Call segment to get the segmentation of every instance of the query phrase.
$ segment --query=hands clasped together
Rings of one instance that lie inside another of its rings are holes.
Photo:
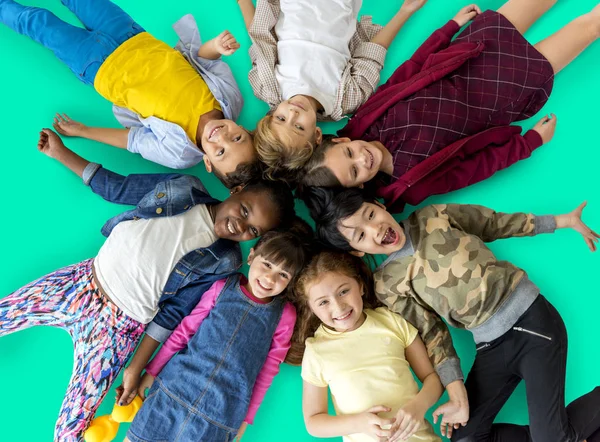
[[[399,409],[394,418],[385,418],[378,415],[382,413],[389,413],[391,408],[381,405],[375,406],[362,413],[355,415],[359,431],[372,437],[379,442],[391,442],[404,441],[410,438],[425,425],[425,416],[427,409],[416,399],[409,402]],[[436,409],[434,413],[434,422],[437,423],[438,418],[443,415],[440,423],[442,434],[450,438],[453,430],[466,425],[469,417],[469,409],[468,404],[462,405],[456,401],[451,400]]]

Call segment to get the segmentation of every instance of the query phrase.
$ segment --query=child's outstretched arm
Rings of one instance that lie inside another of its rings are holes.
[[[431,195],[442,194],[457,190],[487,179],[495,173],[531,156],[534,150],[549,142],[553,137],[557,122],[557,117],[553,113],[551,118],[543,117],[533,128],[522,135],[519,127],[515,126],[496,127],[488,130],[465,141],[461,140],[455,143],[462,143],[459,153],[444,164],[444,173],[433,174],[418,185],[412,187],[409,193],[403,195],[403,200],[412,205],[417,205]],[[450,145],[448,149],[455,149]]]
[[[343,93],[341,105],[341,111],[343,115],[353,114],[372,95],[380,80],[380,73],[384,63],[388,48],[400,29],[415,11],[419,9],[428,0],[405,0],[399,11],[385,27],[372,36],[372,30],[369,34],[371,41],[362,41],[353,48],[351,57],[348,63],[349,75],[343,86]]]
[[[229,31],[225,30],[216,37],[208,41],[201,46],[198,51],[198,56],[206,59],[215,60],[221,57],[221,55],[231,55],[240,48],[240,45]]]
[[[428,355],[426,347],[418,335],[417,335],[413,341],[405,350],[405,356],[412,369],[422,383],[422,387],[420,391],[413,400],[403,406],[396,414],[396,421],[392,429],[393,433],[388,442],[394,442],[400,440],[405,440],[412,436],[421,426],[424,420],[424,416],[428,409],[434,405],[441,396],[444,390],[439,378],[433,367]]]
[[[130,129],[101,128],[88,126],[71,119],[67,114],[63,114],[57,113],[54,118],[53,126],[56,131],[62,135],[72,137],[79,137],[89,139],[123,149],[127,149],[128,141],[128,137]]]
[[[40,137],[38,143],[38,150],[48,156],[60,162],[80,177],[83,177],[83,171],[90,162],[81,157],[66,147],[58,135],[50,129],[44,128],[40,133]]]
[[[138,116],[134,114],[134,121],[125,122],[120,120],[124,125],[131,126],[122,129],[93,127],[85,125],[72,119],[66,114],[56,113],[52,127],[63,136],[79,137],[89,139],[119,148],[128,150],[133,153],[138,153],[148,160],[175,169],[182,169],[194,166],[200,160],[193,158],[183,159],[176,154],[182,150],[181,136],[186,137],[184,130],[176,124],[153,116],[138,120]],[[167,131],[169,136],[164,136]],[[178,136],[172,136],[175,132]]]
[[[388,49],[394,39],[399,31],[413,14],[417,11],[425,4],[427,0],[405,0],[399,11],[395,15],[373,38],[370,42],[378,44]]]
[[[483,206],[450,204],[437,206],[441,212],[447,214],[451,225],[478,237],[487,243],[499,239],[536,235],[544,233],[554,233],[556,229],[570,228],[581,234],[589,249],[594,252],[600,236],[586,225],[581,219],[583,210],[588,203],[584,202],[571,212],[561,215],[536,216],[532,214],[522,213],[506,213],[496,212]]]
[[[315,437],[321,437],[325,438],[334,437],[339,437],[357,433],[361,433],[370,435],[376,439],[381,438],[388,438],[391,434],[391,430],[385,430],[381,427],[386,427],[394,423],[394,419],[387,419],[379,417],[377,413],[390,411],[389,407],[381,406],[376,406],[362,413],[333,416],[328,414],[328,403],[327,399],[328,391],[328,387],[320,387],[310,383],[305,380],[303,383],[303,411],[305,423],[308,433]]]
[[[241,11],[245,25],[247,30],[249,30],[255,14],[255,9],[254,5],[251,0],[238,0],[238,5]]]

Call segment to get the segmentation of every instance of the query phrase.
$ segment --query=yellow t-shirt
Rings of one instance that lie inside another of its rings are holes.
[[[198,123],[200,116],[214,109],[221,110],[221,107],[200,75],[181,53],[144,31],[121,44],[102,64],[95,78],[94,85],[97,91],[106,99],[119,106],[129,109],[145,118],[152,116],[174,123],[182,127],[195,144]]]
[[[321,387],[329,387],[335,409],[337,414],[351,414],[363,412],[376,405],[383,405],[391,408],[391,412],[378,414],[384,417],[394,417],[399,408],[415,397],[420,390],[413,377],[409,364],[405,358],[405,348],[411,344],[417,335],[417,330],[401,317],[386,308],[381,307],[374,310],[365,309],[366,319],[363,325],[355,331],[340,333],[321,326],[317,331],[314,338],[308,338],[302,365],[302,378],[308,383]],[[430,424],[426,422],[413,437],[407,440],[411,442],[441,442],[440,438],[435,435]],[[353,442],[372,442],[371,438],[363,433],[344,436],[344,441]]]

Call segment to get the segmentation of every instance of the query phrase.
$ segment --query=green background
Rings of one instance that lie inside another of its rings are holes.
[[[46,49],[0,25],[1,64],[0,75],[0,117],[2,158],[0,165],[2,195],[0,271],[0,297],[38,277],[63,266],[95,256],[104,240],[99,231],[105,220],[127,208],[108,203],[91,193],[73,173],[35,150],[39,129],[50,126],[53,114],[59,111],[90,125],[119,127],[111,114],[111,105],[91,88],[83,84]],[[584,200],[590,201],[583,218],[594,228],[600,231],[600,200],[597,168],[600,158],[598,107],[600,100],[600,43],[595,44],[557,76],[552,96],[542,112],[555,112],[559,121],[553,141],[534,152],[532,157],[478,185],[427,201],[483,204],[502,211],[530,211],[541,215],[568,212]],[[577,233],[561,231],[554,235],[503,241],[490,245],[497,255],[525,268],[548,299],[559,309],[567,325],[570,341],[566,396],[569,402],[599,384],[598,331],[600,256],[591,254]],[[0,441],[51,441],[54,425],[72,369],[72,344],[66,332],[45,326],[0,338]],[[243,47],[228,59],[247,103],[239,121],[251,129],[268,108],[254,97],[246,76],[251,64],[247,52],[250,43],[235,1],[182,0],[178,2],[119,0],[119,4],[153,35],[173,45],[177,40],[170,25],[187,12],[195,15],[205,41],[225,29],[232,31]],[[300,368],[283,365],[264,401],[253,426],[246,433],[244,441],[311,441],[302,423]],[[381,78],[386,79],[432,31],[447,22],[464,3],[453,0],[430,0],[401,31],[389,51]],[[120,173],[164,172],[168,170],[127,152],[82,139],[66,139],[66,144],[83,156]],[[597,0],[561,1],[525,35],[534,44],[593,7]],[[497,419],[519,423],[527,422],[526,399],[522,384]],[[387,22],[401,5],[400,0],[364,0],[363,13],[373,15],[376,23]],[[466,372],[471,367],[475,348],[468,332],[452,332]],[[215,197],[225,198],[226,190],[200,166],[187,171],[202,177]],[[56,0],[38,0],[34,5],[48,8],[67,21],[77,23],[75,17]],[[99,411],[108,414],[112,407],[113,389]],[[480,1],[479,7],[497,9],[502,1]],[[333,132],[341,125],[325,124],[325,131]],[[530,128],[541,114],[523,124]],[[122,427],[118,441],[126,434]]]

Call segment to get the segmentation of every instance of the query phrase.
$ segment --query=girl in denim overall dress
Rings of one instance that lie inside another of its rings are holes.
[[[270,232],[263,236],[251,251],[248,260],[250,266],[247,279],[240,273],[215,282],[191,313],[181,323],[148,366],[141,383],[139,393],[144,398],[146,388],[151,386],[144,404],[130,427],[127,437],[131,442],[160,441],[229,441],[241,436],[247,424],[252,422],[266,392],[290,348],[296,317],[295,309],[286,299],[287,287],[303,266],[307,252],[300,237],[291,232]]]

